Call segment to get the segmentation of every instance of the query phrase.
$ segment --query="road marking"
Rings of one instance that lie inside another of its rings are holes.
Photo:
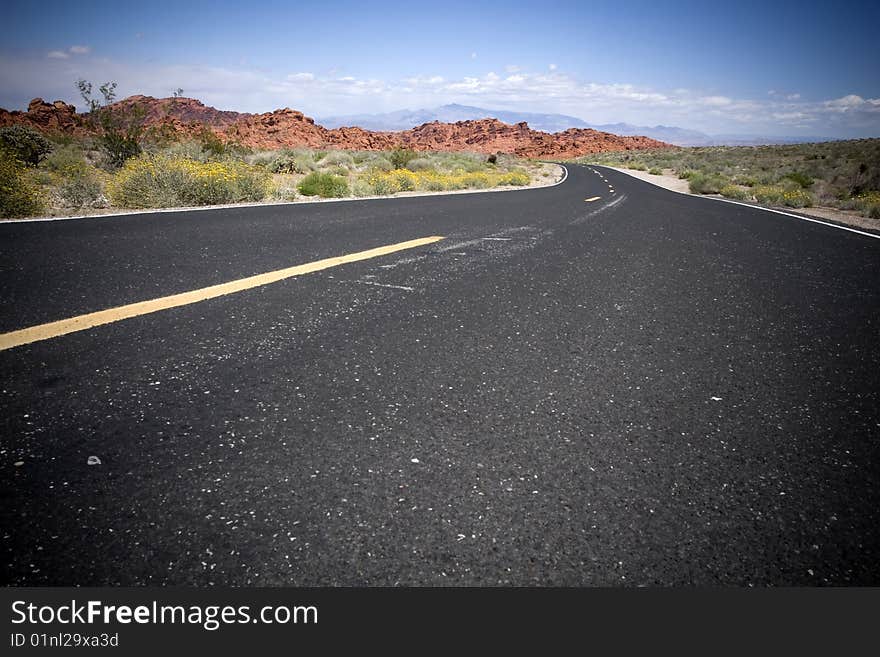
[[[585,199],[584,198],[585,202],[592,202],[600,199],[602,197],[598,196],[594,196],[596,197]]]
[[[345,264],[374,258],[440,241],[443,236],[431,236],[316,261],[182,293],[104,310],[6,333],[0,335],[0,350],[3,350],[84,330],[122,320],[190,304],[262,286],[289,278],[330,268]]]
[[[408,291],[414,291],[414,287],[403,286],[390,284],[386,284],[377,282],[361,280],[357,280],[353,281],[336,281],[342,283],[355,283],[368,285],[386,288],[397,289]]]

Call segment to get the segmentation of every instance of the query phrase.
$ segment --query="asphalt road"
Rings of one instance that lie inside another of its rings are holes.
[[[609,169],[572,167],[567,181],[557,187],[525,191],[237,209],[0,225],[0,333],[432,234],[446,237],[435,244],[289,279],[247,291],[0,351],[1,583],[15,585],[403,585],[880,584],[880,240],[755,209],[667,192]]]

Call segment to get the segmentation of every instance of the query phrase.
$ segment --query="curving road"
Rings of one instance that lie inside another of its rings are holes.
[[[395,585],[880,584],[880,239],[755,209],[667,192],[609,169],[571,166],[568,180],[556,187],[524,191],[233,209],[0,225],[0,334],[433,235],[443,240],[0,350],[2,584]]]

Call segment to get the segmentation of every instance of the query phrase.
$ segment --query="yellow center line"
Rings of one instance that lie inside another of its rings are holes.
[[[591,198],[585,199],[585,202],[592,202],[600,199],[602,197],[596,196]]]
[[[443,236],[431,236],[324,259],[182,293],[126,305],[0,334],[0,350],[3,350],[84,330],[122,320],[190,304],[254,288],[294,277],[353,262],[374,258],[440,241]]]

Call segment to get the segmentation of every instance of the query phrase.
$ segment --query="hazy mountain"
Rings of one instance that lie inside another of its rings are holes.
[[[525,121],[532,129],[547,132],[558,132],[570,128],[586,128],[591,127],[581,119],[567,115],[517,112],[501,110],[494,110],[456,104],[448,104],[436,108],[413,110],[402,110],[386,113],[326,117],[316,118],[317,122],[329,128],[348,126],[357,126],[367,129],[381,131],[394,131],[405,130],[434,121],[449,123],[486,118],[495,118],[507,124],[514,124]]]
[[[487,118],[495,118],[505,123],[514,124],[525,121],[532,129],[552,133],[563,131],[570,128],[590,128],[623,136],[643,136],[681,146],[753,145],[798,143],[828,141],[834,138],[813,136],[797,137],[787,137],[752,135],[710,135],[699,131],[666,125],[642,126],[625,123],[603,124],[592,124],[576,117],[559,114],[532,113],[490,109],[454,104],[449,104],[438,107],[414,110],[402,110],[385,113],[324,117],[315,120],[328,128],[355,126],[374,131],[401,131],[434,121],[446,123]]]

